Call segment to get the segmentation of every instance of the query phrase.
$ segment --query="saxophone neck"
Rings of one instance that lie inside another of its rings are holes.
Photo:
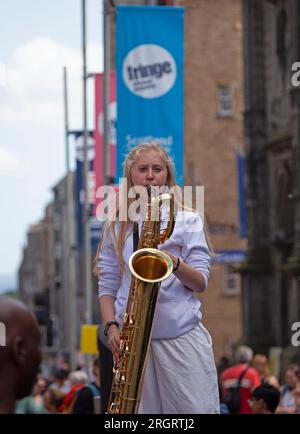
[[[169,193],[159,193],[158,187],[150,186],[147,187],[148,197],[148,202],[146,216],[146,221],[152,225],[152,233],[155,233],[156,245],[164,243],[171,236],[174,229],[175,221],[175,204],[174,195]],[[161,211],[162,207],[166,205],[169,207],[169,214],[167,227],[162,232],[160,231]]]

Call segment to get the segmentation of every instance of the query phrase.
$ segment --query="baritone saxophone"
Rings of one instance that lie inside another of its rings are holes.
[[[165,193],[153,197],[153,187],[148,187],[149,202],[146,206],[146,214],[143,224],[138,249],[130,256],[129,267],[132,277],[122,329],[120,335],[119,363],[114,369],[113,378],[107,414],[133,414],[138,412],[149,346],[151,337],[151,333],[159,289],[161,282],[169,277],[173,269],[173,262],[167,254],[158,250],[157,246],[167,240],[172,234],[175,222],[174,199],[173,195]],[[165,202],[169,202],[169,215],[167,227],[163,232],[160,228],[161,212],[161,205]]]

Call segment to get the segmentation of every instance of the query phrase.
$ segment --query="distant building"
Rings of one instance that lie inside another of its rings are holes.
[[[51,310],[52,317],[57,331],[56,335],[56,344],[61,352],[66,353],[70,352],[69,344],[71,331],[70,313],[69,262],[70,251],[68,239],[69,217],[67,211],[67,178],[65,175],[53,188],[54,199],[51,205],[52,223],[52,240],[51,244],[54,267],[54,272],[51,280],[53,291],[51,301],[52,301]],[[80,308],[81,298],[78,294],[79,290],[78,285],[80,279],[76,279],[74,292],[76,295],[75,311],[77,328],[76,333],[78,343],[79,337],[81,321]],[[75,189],[75,178],[74,173],[71,173],[72,181],[73,189]],[[76,214],[74,209],[73,219],[76,223]]]
[[[27,244],[23,251],[23,256],[19,271],[18,291],[22,299],[33,312],[35,312],[38,321],[43,330],[43,346],[51,345],[48,339],[48,335],[51,327],[50,321],[49,278],[49,261],[47,239],[48,235],[47,230],[47,225],[43,222],[30,226],[27,236]]]
[[[70,354],[70,330],[69,275],[68,257],[69,259],[68,230],[69,221],[67,213],[66,192],[67,178],[65,177],[53,187],[54,200],[46,206],[44,219],[37,224],[30,227],[27,236],[27,244],[23,251],[23,257],[19,272],[19,291],[22,299],[35,313],[39,323],[43,330],[43,346],[45,355],[58,354],[65,355],[67,359]],[[82,270],[77,266],[77,278],[75,282],[76,306],[75,310],[77,328],[76,333],[77,345],[79,348],[80,327],[83,322],[83,290],[80,291],[80,286]],[[72,182],[74,186],[74,174],[71,172]],[[76,221],[75,212],[72,218]]]

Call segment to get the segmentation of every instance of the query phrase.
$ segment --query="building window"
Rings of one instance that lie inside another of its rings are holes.
[[[235,272],[234,269],[234,265],[232,264],[224,264],[224,292],[223,290],[224,295],[238,295],[240,292],[240,288],[241,284],[240,277],[239,273]]]
[[[60,225],[61,221],[61,219],[60,212],[57,210],[56,209],[53,213],[53,221],[54,225]]]
[[[54,258],[58,260],[62,258],[62,247],[61,243],[57,243],[57,242],[54,244],[53,253]]]
[[[60,232],[59,230],[55,230],[54,233],[54,241],[56,242],[60,242]]]
[[[231,86],[220,85],[219,87],[218,85],[218,116],[223,117],[229,117],[233,115],[233,90]]]
[[[54,265],[55,276],[58,276],[56,277],[60,276],[60,268],[61,270],[60,264],[60,260],[56,259],[55,258]]]

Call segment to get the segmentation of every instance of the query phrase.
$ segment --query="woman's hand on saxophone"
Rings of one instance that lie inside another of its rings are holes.
[[[120,336],[120,329],[114,324],[109,327],[107,335],[108,335],[108,339],[110,348],[112,352],[114,361],[114,365],[117,365],[119,360],[119,356]]]
[[[114,306],[115,299],[109,295],[105,295],[101,297],[100,310],[100,315],[104,324],[115,321],[115,317]],[[120,331],[116,324],[111,324],[108,328],[107,333],[108,341],[110,349],[112,352],[114,360],[114,364],[118,364],[119,355],[120,335]]]
[[[162,252],[167,254],[171,259],[173,263],[173,267],[175,267],[177,264],[178,258],[176,257],[168,251],[163,249],[158,249]]]
[[[160,250],[168,255],[171,259],[174,267],[173,272],[176,277],[189,289],[193,291],[199,292],[203,292],[205,290],[206,284],[203,274],[198,270],[187,264],[181,259],[175,256],[166,250],[160,249]]]

